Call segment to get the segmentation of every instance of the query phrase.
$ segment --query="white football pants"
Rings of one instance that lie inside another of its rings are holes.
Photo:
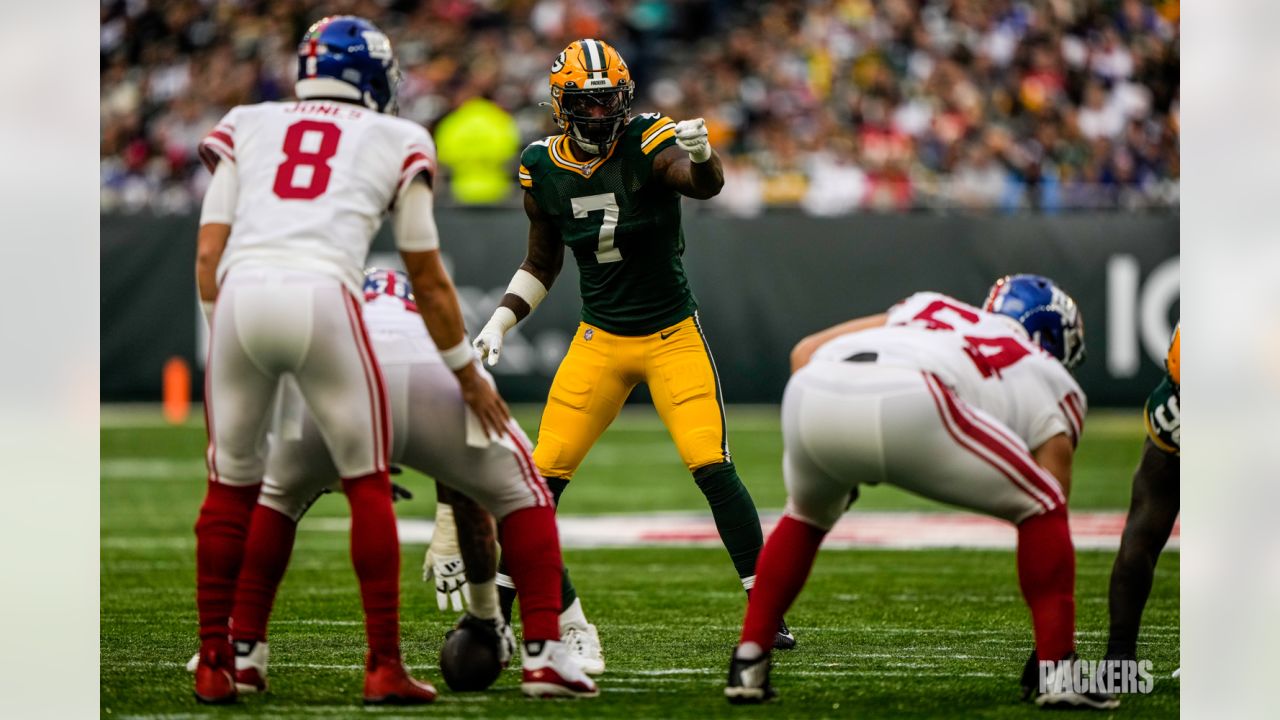
[[[264,475],[267,431],[280,378],[291,375],[304,398],[340,478],[355,478],[387,469],[390,428],[382,376],[373,356],[361,315],[361,304],[338,279],[310,272],[270,268],[239,268],[230,272],[222,284],[211,322],[209,357],[206,369],[206,422],[209,432],[207,459],[211,480],[233,485],[260,483]]]
[[[885,482],[930,499],[1016,522],[1066,504],[1057,480],[1035,462],[1023,441],[993,416],[964,402],[932,375],[920,371],[859,362],[812,362],[790,378],[783,400],[784,478],[788,494],[787,513],[815,526],[830,530],[848,506],[855,485]]]
[[[382,336],[374,332],[374,348],[387,384],[394,431],[391,461],[412,468],[476,500],[499,520],[522,508],[554,505],[549,489],[533,464],[530,441],[513,419],[509,424],[510,436],[481,448],[468,444],[468,413],[456,376],[440,360],[433,346],[420,347],[413,338]],[[303,409],[296,395],[284,388],[279,419],[271,435],[267,473],[260,502],[297,521],[317,495],[341,476],[326,450],[320,424]],[[483,435],[474,419],[469,432],[475,436]]]

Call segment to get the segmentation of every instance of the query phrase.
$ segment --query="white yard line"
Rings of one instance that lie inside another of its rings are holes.
[[[846,514],[830,532],[823,544],[824,549],[875,548],[912,550],[958,548],[989,549],[1014,549],[1018,536],[1011,525],[995,519],[965,513],[899,511],[883,512],[861,511]],[[611,548],[680,546],[719,547],[721,542],[711,514],[704,512],[667,513],[669,512],[585,516],[571,515],[558,518],[562,546],[572,548]],[[1072,534],[1077,550],[1112,550],[1117,548],[1125,519],[1124,511],[1074,513],[1071,517]],[[435,523],[406,517],[398,522],[400,540],[406,543],[429,544]],[[346,518],[317,518],[303,524],[300,529],[315,532],[348,532],[349,522]],[[764,512],[761,517],[766,537],[778,520],[778,512]],[[1168,547],[1175,550],[1180,547],[1180,532],[1177,527]]]

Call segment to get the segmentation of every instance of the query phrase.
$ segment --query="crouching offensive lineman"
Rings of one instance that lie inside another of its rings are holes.
[[[1074,668],[1074,551],[1068,528],[1066,501],[1075,446],[1082,429],[1086,399],[1068,371],[1084,358],[1083,325],[1074,301],[1046,278],[1022,274],[998,280],[982,310],[937,293],[919,292],[880,315],[851,321],[806,338],[795,349],[782,408],[784,443],[783,473],[788,493],[786,512],[762,550],[740,641],[731,660],[726,696],[733,703],[763,702],[775,694],[769,683],[770,650],[776,625],[804,586],[822,539],[856,498],[859,484],[889,483],[925,497],[1008,520],[1017,526],[1017,565],[1021,590],[1031,611],[1038,657]],[[1056,686],[1039,692],[1038,705],[1108,708],[1118,704],[1109,696],[1059,691]]]
[[[391,461],[430,476],[446,486],[474,499],[498,520],[500,540],[520,599],[523,630],[523,693],[539,697],[581,697],[598,695],[598,690],[561,643],[559,622],[562,563],[551,492],[534,468],[529,440],[513,419],[508,422],[506,436],[493,440],[469,411],[453,375],[423,327],[407,277],[399,271],[370,270],[364,284],[364,318],[387,389],[391,421]],[[319,426],[297,395],[285,390],[280,399],[263,488],[247,544],[256,551],[247,555],[240,575],[232,618],[232,636],[237,647],[237,680],[243,685],[265,687],[265,654],[257,646],[266,640],[267,623],[275,593],[284,574],[296,532],[296,523],[315,497],[339,477]],[[487,632],[491,638],[511,635],[500,613],[490,565],[487,587],[472,587],[472,608],[462,623]],[[504,664],[511,654],[504,642],[499,647]]]

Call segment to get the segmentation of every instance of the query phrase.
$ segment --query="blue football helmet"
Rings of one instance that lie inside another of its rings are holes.
[[[368,20],[354,16],[330,16],[317,21],[305,34],[298,48],[298,75],[297,94],[299,98],[338,97],[355,100],[376,111],[394,114],[396,92],[401,76],[388,37]]]
[[[1007,316],[1017,321],[1026,331],[1030,340],[1055,357],[1068,369],[1078,366],[1085,359],[1085,346],[1083,318],[1074,300],[1051,280],[1043,276],[1031,274],[1021,274],[1001,277],[992,287],[983,306],[986,311]]]
[[[416,304],[411,284],[409,278],[405,272],[399,270],[380,268],[367,268],[365,272],[365,277],[363,285],[363,294],[366,302],[372,300],[381,295],[387,295],[398,298],[409,304]]]

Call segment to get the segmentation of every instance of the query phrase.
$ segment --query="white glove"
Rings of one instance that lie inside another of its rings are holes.
[[[705,162],[711,158],[711,149],[708,138],[708,134],[703,117],[678,122],[675,126],[675,137],[677,145],[688,153],[695,164]]]
[[[473,342],[473,346],[476,350],[479,358],[491,367],[496,365],[499,359],[505,334],[516,322],[515,314],[508,308],[500,306],[491,318],[476,336]]]
[[[504,669],[508,667],[516,649],[514,632],[510,625],[500,616],[495,620],[499,626],[498,631],[500,639],[498,651],[500,664]]]
[[[446,503],[437,503],[435,528],[431,544],[425,556],[423,568],[423,580],[429,582],[434,578],[437,597],[437,603],[439,611],[445,611],[452,605],[452,610],[459,611],[464,608],[464,601],[470,604],[465,573],[465,565],[460,555],[452,507]]]
[[[451,605],[454,611],[461,611],[470,601],[465,573],[465,564],[460,556],[444,556],[436,557],[429,548],[424,561],[423,572],[423,581],[430,581],[434,576],[438,610],[447,612]]]

